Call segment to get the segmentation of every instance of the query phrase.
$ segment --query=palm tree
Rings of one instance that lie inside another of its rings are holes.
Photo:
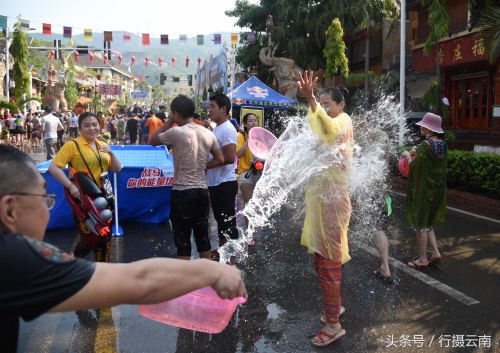
[[[490,50],[489,57],[489,61],[492,65],[497,62],[500,56],[500,7],[492,5],[484,11],[482,16],[479,20],[479,25],[484,31],[480,32],[480,36],[484,38],[485,42],[489,45]]]
[[[351,2],[351,14],[359,28],[366,30],[365,57],[365,87],[364,96],[366,101],[368,101],[369,93],[369,62],[370,58],[369,54],[370,42],[370,27],[382,24],[387,19],[392,23],[399,18],[399,14],[400,8],[397,0],[362,0],[358,1]]]
[[[429,15],[428,21],[431,31],[423,47],[424,54],[428,55],[431,46],[435,44],[436,52],[436,63],[437,85],[437,98],[438,102],[437,107],[437,114],[443,116],[443,111],[444,105],[441,100],[441,85],[440,76],[439,53],[439,40],[448,35],[448,29],[450,21],[450,18],[446,10],[446,0],[423,0],[423,5],[428,7]]]

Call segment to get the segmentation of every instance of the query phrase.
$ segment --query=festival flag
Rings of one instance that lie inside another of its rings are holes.
[[[130,44],[131,36],[129,33],[124,33],[123,36],[123,43],[126,44]]]
[[[198,36],[197,34],[197,45],[203,45],[204,43],[204,36],[203,34],[199,34]]]
[[[187,43],[187,35],[180,35],[179,37],[180,45],[181,43],[183,45]]]
[[[213,38],[214,44],[218,45],[216,44],[221,44],[221,34],[214,34],[214,40]]]
[[[45,23],[43,23],[42,29],[43,27],[43,32],[41,32],[45,35],[49,35],[53,34],[51,32],[51,24]]]
[[[29,20],[24,20],[22,19],[20,20],[21,24],[21,29],[24,29],[29,30],[30,26],[30,24]]]
[[[150,39],[149,34],[145,33],[143,33],[142,36],[142,45],[145,46],[149,46],[150,44]]]
[[[160,35],[160,44],[163,45],[168,45],[169,43],[169,38],[168,34],[164,34]]]
[[[87,41],[92,41],[92,29],[84,29],[84,40]]]
[[[238,43],[238,33],[231,33],[231,44],[233,45],[237,45]]]
[[[1,16],[0,14],[0,28],[7,28],[7,17],[5,16]]]
[[[113,41],[112,34],[112,32],[110,31],[104,31],[104,42],[109,42]]]
[[[247,44],[254,44],[256,42],[255,33],[253,32],[247,32]]]
[[[68,27],[64,26],[63,29],[63,37],[66,38],[72,38],[72,27]]]

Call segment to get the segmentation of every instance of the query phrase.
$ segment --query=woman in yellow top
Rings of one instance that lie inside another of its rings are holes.
[[[237,171],[239,178],[240,189],[245,206],[249,202],[253,195],[254,188],[262,173],[263,172],[255,170],[252,166],[254,156],[248,147],[248,143],[249,133],[252,128],[258,125],[257,118],[253,113],[246,113],[242,120],[244,131],[238,133],[237,139],[236,154],[238,158],[238,166]],[[245,216],[245,222],[247,228],[248,226],[248,220]],[[253,239],[252,242],[248,245],[253,245]]]
[[[98,118],[92,113],[85,113],[80,115],[78,122],[81,136],[74,140],[76,143],[70,141],[64,144],[52,161],[49,167],[49,171],[56,180],[69,190],[72,196],[79,199],[81,198],[78,188],[70,181],[62,169],[70,163],[77,172],[89,170],[88,176],[98,184],[99,188],[103,188],[103,182],[101,177],[101,173],[109,171],[117,173],[121,170],[122,166],[120,162],[109,146],[97,139],[100,133],[100,126]],[[74,216],[75,221],[80,231],[80,241],[76,246],[73,252],[75,257],[85,257],[90,251],[94,251],[94,260],[97,262],[109,262],[109,256],[111,233],[101,236],[97,236],[88,229],[84,222],[81,222]]]
[[[351,213],[351,205],[348,190],[348,182],[352,158],[353,142],[353,129],[351,119],[343,110],[345,105],[344,94],[348,94],[347,90],[343,93],[339,88],[328,88],[320,93],[320,105],[317,104],[314,89],[317,79],[313,79],[313,71],[306,71],[303,76],[299,73],[298,87],[303,95],[307,98],[310,105],[308,119],[312,131],[317,134],[322,142],[332,147],[335,156],[329,167],[317,174],[309,183],[306,190],[306,212],[301,241],[302,245],[307,246],[309,252],[314,254],[314,267],[319,277],[325,304],[325,313],[320,319],[325,325],[311,341],[314,346],[326,346],[347,333],[340,325],[339,316],[345,309],[341,307],[341,295],[342,265],[350,259],[348,252],[347,231]]]

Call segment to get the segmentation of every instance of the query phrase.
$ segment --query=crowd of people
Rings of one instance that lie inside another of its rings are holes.
[[[234,255],[226,265],[209,260],[219,260],[218,249],[211,249],[208,224],[210,207],[216,221],[219,246],[240,237],[236,224],[236,198],[239,191],[245,203],[249,202],[262,172],[252,167],[255,158],[248,147],[248,132],[258,124],[255,114],[244,115],[241,128],[231,117],[231,101],[225,94],[215,94],[210,99],[209,118],[198,118],[192,100],[180,94],[171,102],[168,117],[164,106],[145,112],[137,105],[109,116],[100,113],[66,114],[66,118],[55,115],[49,105],[42,117],[29,113],[25,119],[19,113],[11,126],[15,137],[7,145],[0,145],[0,177],[3,181],[0,191],[0,247],[2,266],[23,263],[15,277],[0,284],[0,312],[9,318],[0,325],[0,337],[15,348],[19,317],[30,320],[47,311],[63,311],[105,307],[122,303],[154,303],[178,296],[209,284],[223,297],[247,296]],[[81,239],[69,255],[43,242],[50,208],[55,204],[55,195],[46,195],[46,184],[27,155],[17,148],[22,143],[16,135],[30,123],[30,134],[39,133],[45,141],[47,159],[52,161],[48,170],[73,198],[80,199],[82,195],[71,177],[71,173],[85,172],[100,189],[105,189],[105,176],[108,170],[118,174],[123,166],[109,146],[114,143],[167,145],[174,159],[174,172],[170,217],[178,259],[152,259],[129,264],[108,264],[111,234],[97,236],[90,231],[86,223],[74,217]],[[300,241],[314,257],[314,268],[318,276],[323,296],[325,310],[320,319],[324,326],[311,341],[314,346],[326,346],[345,335],[347,331],[340,325],[340,317],[346,310],[341,304],[342,267],[349,260],[348,231],[351,214],[351,200],[348,187],[353,156],[354,132],[350,116],[344,112],[348,91],[341,88],[330,88],[319,92],[319,103],[314,95],[316,82],[311,71],[299,75],[298,88],[309,104],[308,123],[322,143],[339,149],[336,161],[309,180],[305,194],[306,212]],[[419,124],[425,141],[419,146],[411,163],[407,195],[406,216],[409,223],[417,232],[418,259],[407,264],[418,270],[442,261],[432,226],[445,217],[446,173],[447,146],[441,138],[441,118],[429,112]],[[381,267],[375,274],[386,283],[393,283],[388,263],[387,216],[386,196],[382,189],[379,195],[380,212],[374,235],[381,257]],[[51,254],[42,265],[37,257],[29,260],[29,248]],[[20,285],[27,294],[36,292],[43,287],[47,295],[18,297]],[[200,260],[191,261],[191,234],[193,234]],[[36,277],[32,276],[33,269],[47,266],[47,271]],[[93,264],[82,260],[90,251],[95,255]],[[68,177],[62,170],[68,163],[72,170]],[[63,292],[56,290],[62,283],[70,283]],[[427,242],[431,244],[431,258],[427,259]],[[72,141],[61,141],[64,133],[68,134]]]
[[[30,109],[25,112],[10,112],[6,111],[0,117],[0,144],[8,144],[21,149],[26,152],[40,152],[47,147],[51,150],[47,152],[47,160],[52,159],[66,141],[77,138],[80,134],[80,129],[78,125],[79,114],[74,111],[60,112],[52,111],[45,111],[47,107],[40,111],[34,111]],[[132,107],[126,109],[122,105],[121,109],[111,111],[106,114],[101,111],[95,113],[100,125],[100,135],[108,144],[129,145],[141,144],[146,145],[150,143],[150,135],[167,121],[166,106],[161,105],[155,108],[147,109],[135,103]],[[204,121],[197,116],[198,123],[212,129],[209,117],[204,117]],[[50,144],[47,146],[47,139]]]

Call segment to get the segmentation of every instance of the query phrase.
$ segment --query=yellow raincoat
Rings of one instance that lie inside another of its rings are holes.
[[[346,262],[350,260],[347,237],[347,233],[351,212],[351,205],[348,190],[348,182],[352,159],[353,141],[353,129],[351,119],[346,113],[341,113],[335,118],[330,118],[319,104],[314,114],[309,107],[308,120],[312,131],[321,137],[322,141],[338,151],[335,153],[336,157],[331,166],[321,172],[310,181],[306,189],[306,214],[300,243],[308,248],[308,253],[317,253],[329,260]]]

